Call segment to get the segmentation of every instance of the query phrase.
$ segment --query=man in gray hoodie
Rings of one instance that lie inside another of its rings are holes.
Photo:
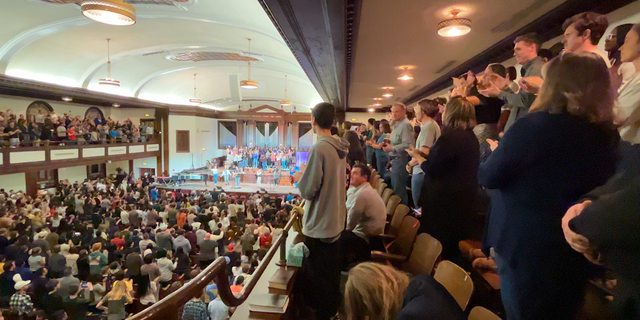
[[[328,103],[320,103],[314,107],[311,119],[313,130],[318,137],[317,141],[310,150],[306,169],[299,183],[299,188],[301,196],[306,199],[305,212],[302,218],[304,241],[310,252],[303,264],[302,275],[304,280],[296,283],[304,284],[303,293],[305,303],[313,308],[315,312],[316,319],[329,319],[336,315],[338,306],[341,300],[340,289],[340,256],[338,239],[345,227],[346,215],[346,157],[348,153],[349,142],[335,135],[331,135],[330,129],[335,118],[335,107]]]

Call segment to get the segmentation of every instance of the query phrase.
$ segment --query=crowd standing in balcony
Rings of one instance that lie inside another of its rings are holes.
[[[121,172],[113,178],[79,182],[60,181],[60,187],[53,193],[41,193],[36,197],[30,197],[19,191],[0,189],[0,305],[7,315],[32,316],[42,311],[47,319],[84,319],[89,314],[108,313],[108,319],[125,319],[128,314],[138,312],[175,290],[220,256],[228,257],[230,280],[237,292],[251,278],[251,274],[285,224],[293,203],[298,203],[294,197],[273,199],[267,194],[253,194],[247,200],[228,196],[223,190],[201,191],[185,194],[156,189],[148,177],[136,179]],[[205,302],[217,305],[217,291],[215,285],[208,287]],[[190,314],[204,302],[197,300],[185,305],[185,314]],[[230,316],[225,311],[218,320]]]
[[[154,136],[155,129],[147,124],[135,125],[129,118],[121,122],[110,118],[105,119],[98,117],[94,118],[74,116],[68,112],[58,116],[55,112],[45,115],[41,109],[36,115],[27,117],[23,114],[17,115],[10,109],[0,112],[0,147],[6,147],[15,148],[21,146],[36,146],[53,144],[64,145],[98,144],[109,143],[146,142]]]

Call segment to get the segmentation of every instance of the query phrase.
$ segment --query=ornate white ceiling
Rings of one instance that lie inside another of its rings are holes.
[[[304,111],[322,100],[319,95],[265,12],[256,0],[139,0],[126,1],[136,6],[138,23],[129,27],[110,26],[92,21],[82,16],[76,0],[0,0],[5,3],[0,15],[0,72],[11,76],[133,97],[167,103],[188,105],[193,95],[193,74],[197,73],[197,97],[210,107],[237,111],[238,104],[245,106],[250,102],[241,102],[231,91],[235,84],[230,86],[230,76],[238,75],[241,80],[247,78],[247,57],[253,58],[251,79],[260,82],[260,88],[256,90],[241,89],[241,97],[256,105],[260,98],[277,107],[277,101],[284,98],[284,74],[288,75],[288,99],[292,100],[298,111]],[[97,86],[98,79],[106,78],[106,38],[111,38],[112,77],[121,82],[121,87],[114,90]],[[249,55],[247,38],[251,38],[251,55]],[[176,56],[192,59],[169,59]]]

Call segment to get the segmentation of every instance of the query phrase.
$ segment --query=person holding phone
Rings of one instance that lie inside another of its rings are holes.
[[[87,313],[90,305],[94,300],[94,288],[91,282],[82,282],[80,286],[74,286],[68,287],[70,296],[64,299],[64,308],[66,312],[70,319],[78,320],[82,320],[87,319]],[[87,292],[89,293],[87,297]]]

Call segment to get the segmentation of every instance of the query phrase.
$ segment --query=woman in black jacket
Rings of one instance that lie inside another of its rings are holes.
[[[357,162],[364,164],[366,164],[365,152],[361,145],[360,141],[356,132],[350,130],[344,133],[344,139],[348,141],[350,145],[349,146],[349,151],[347,156],[347,160],[348,164],[352,167]]]
[[[503,137],[498,147],[480,167],[479,174],[480,182],[489,189],[497,189],[501,194],[500,203],[493,203],[489,224],[489,230],[495,252],[501,284],[502,301],[509,319],[572,319],[584,295],[588,274],[588,262],[582,255],[572,250],[563,237],[561,219],[568,208],[587,192],[605,183],[615,170],[617,134],[612,125],[612,113],[613,101],[608,70],[602,58],[592,53],[571,54],[567,53],[551,61],[540,92],[528,115],[516,122]]]
[[[442,134],[426,155],[415,149],[407,150],[413,158],[425,173],[424,181],[418,204],[422,209],[420,232],[426,232],[440,241],[443,246],[442,256],[447,259],[460,264],[460,251],[458,247],[459,241],[466,239],[470,236],[470,228],[477,210],[479,151],[479,143],[472,130],[475,124],[475,110],[473,105],[463,97],[455,96],[449,102],[444,109],[443,116],[444,129]]]

